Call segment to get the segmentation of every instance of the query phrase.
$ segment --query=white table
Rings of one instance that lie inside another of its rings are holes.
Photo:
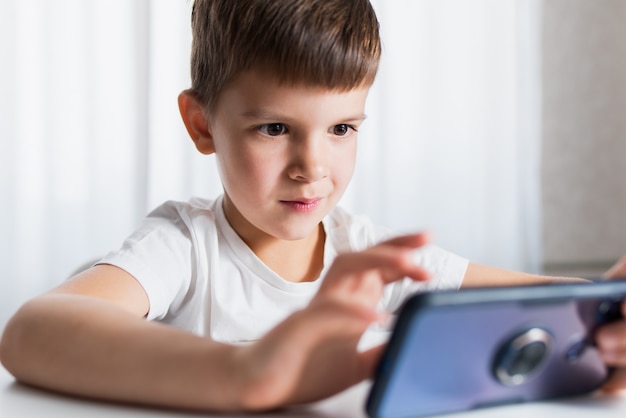
[[[74,418],[98,418],[102,417],[129,418],[151,417],[156,418],[210,417],[218,415],[206,413],[192,413],[114,404],[73,398],[35,389],[17,383],[7,371],[0,366],[0,418],[49,418],[53,417]],[[461,418],[558,418],[562,417],[573,418],[585,417],[622,418],[626,416],[626,392],[621,395],[597,395],[564,401],[533,403],[505,406],[454,414],[448,417]],[[368,388],[368,384],[361,384],[329,399],[310,406],[278,413],[248,415],[252,418],[266,418],[272,416],[287,418],[321,418],[326,417],[349,418],[366,418],[363,407]],[[243,416],[230,414],[227,418],[239,418]]]

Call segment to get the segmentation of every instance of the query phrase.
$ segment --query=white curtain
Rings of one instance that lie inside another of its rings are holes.
[[[379,0],[374,2],[381,24],[384,52],[381,70],[369,101],[369,119],[360,146],[360,166],[347,199],[354,210],[364,211],[380,222],[400,230],[423,229],[431,231],[436,242],[477,262],[513,269],[538,272],[541,264],[539,197],[539,179],[541,115],[540,45],[541,41],[541,2],[531,0]]]
[[[165,199],[186,199],[193,195],[216,196],[221,190],[213,158],[199,155],[186,136],[176,105],[177,92],[189,86],[188,66],[190,37],[189,22],[190,2],[166,0],[3,0],[0,4],[0,267],[0,327],[22,301],[64,280],[79,265],[116,247],[148,211]],[[540,115],[539,42],[540,17],[538,0],[375,0],[385,49],[380,74],[368,101],[368,118],[361,131],[358,172],[341,204],[400,231],[422,229],[432,231],[435,242],[472,260],[514,269],[537,270],[540,261],[538,201],[538,179]]]

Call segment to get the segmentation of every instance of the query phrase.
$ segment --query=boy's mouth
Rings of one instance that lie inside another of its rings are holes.
[[[280,203],[297,212],[306,213],[314,211],[319,205],[322,199],[320,198],[301,198],[293,200],[281,200]]]

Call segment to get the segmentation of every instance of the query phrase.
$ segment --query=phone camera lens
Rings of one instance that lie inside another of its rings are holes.
[[[511,386],[522,384],[539,371],[550,351],[552,344],[552,337],[544,330],[540,328],[531,328],[508,341],[503,345],[496,355],[494,366],[494,373],[497,380],[506,385]]]
[[[517,354],[513,359],[508,369],[509,374],[514,375],[526,375],[536,368],[541,361],[542,361],[547,350],[547,347],[545,343],[540,341],[536,341],[529,344],[520,349]]]

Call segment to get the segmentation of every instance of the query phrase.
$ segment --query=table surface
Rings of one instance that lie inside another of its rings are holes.
[[[101,417],[130,418],[148,417],[161,418],[206,417],[219,416],[219,414],[185,412],[115,404],[73,398],[36,389],[17,383],[7,371],[0,366],[0,417],[7,418],[40,417],[44,418],[53,417],[75,418],[82,417],[97,418]],[[439,415],[440,418],[450,417],[459,418],[528,418],[551,418],[565,416],[569,418],[600,416],[604,418],[622,417],[626,416],[626,392],[616,395],[596,394],[582,398],[554,401],[502,406],[447,415]],[[287,418],[321,418],[326,417],[349,418],[366,418],[363,408],[369,385],[365,383],[356,386],[340,394],[321,402],[305,407],[272,413],[247,415],[254,418],[278,417]],[[227,418],[239,418],[245,416],[229,414]]]

